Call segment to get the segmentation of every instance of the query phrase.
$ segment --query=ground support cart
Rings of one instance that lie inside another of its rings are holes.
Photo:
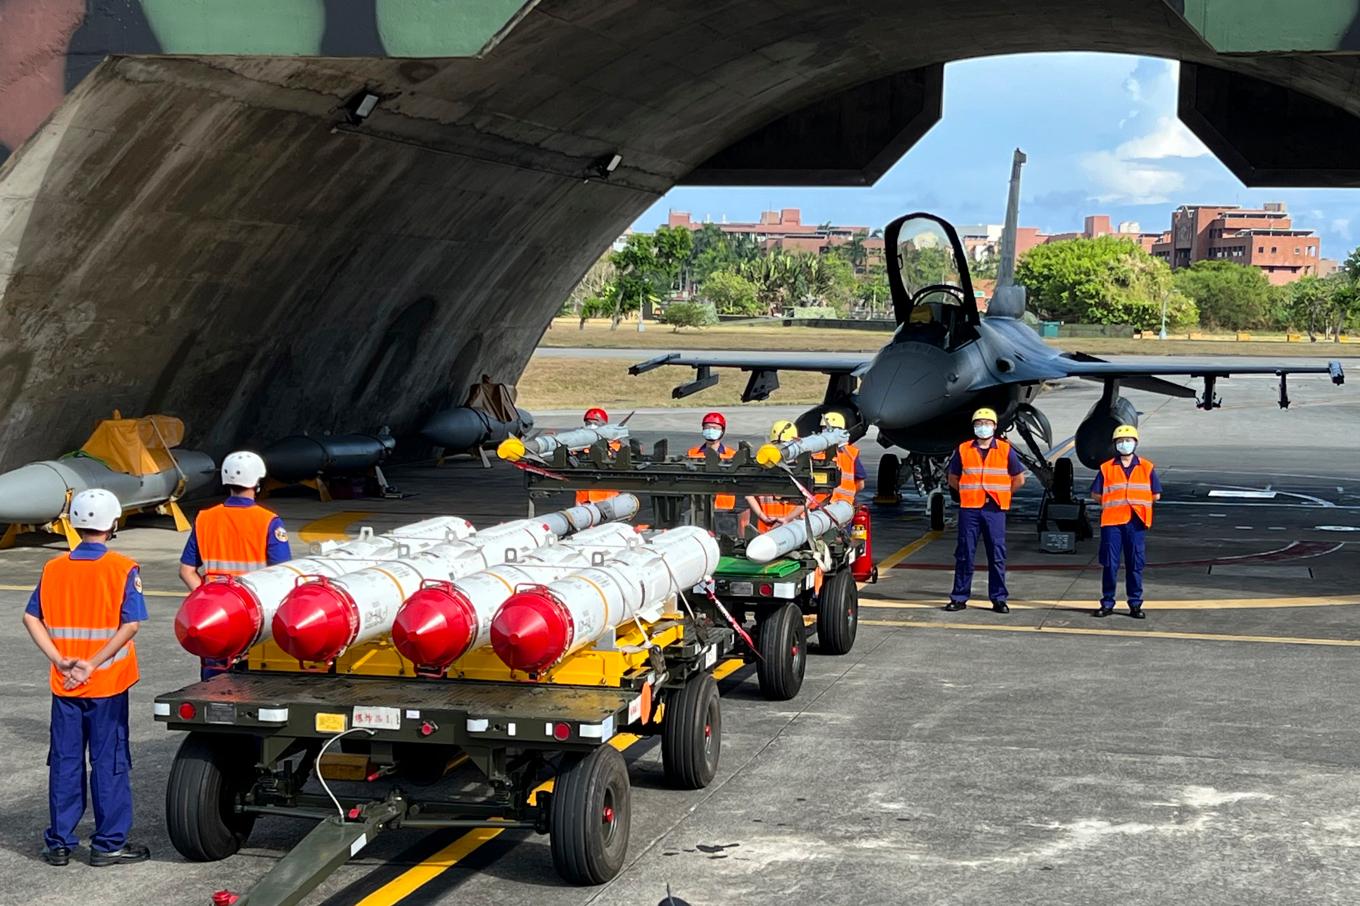
[[[733,632],[672,615],[647,628],[619,634],[607,650],[586,649],[537,679],[512,676],[489,655],[448,678],[259,670],[225,674],[155,699],[155,719],[187,734],[175,758],[167,787],[167,829],[176,849],[193,861],[221,860],[238,851],[261,816],[315,819],[317,826],[238,901],[243,906],[295,904],[383,831],[404,828],[466,828],[527,829],[549,834],[554,865],[565,881],[593,885],[613,879],[624,863],[631,815],[629,775],[617,745],[619,734],[660,735],[667,779],[679,788],[703,788],[716,774],[721,741],[721,712],[713,668],[734,649]],[[482,779],[474,793],[422,798],[408,789],[437,781],[460,752],[475,766]],[[367,795],[334,795],[327,782],[365,782]]]

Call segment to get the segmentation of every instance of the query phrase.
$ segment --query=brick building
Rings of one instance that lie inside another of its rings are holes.
[[[1272,285],[1283,285],[1305,276],[1321,274],[1320,239],[1310,230],[1295,229],[1283,202],[1266,203],[1261,209],[1246,209],[1225,205],[1184,205],[1172,213],[1172,229],[1153,245],[1151,251],[1175,269],[1203,260],[1227,260],[1261,269]]]
[[[720,222],[713,224],[728,235],[751,235],[765,250],[780,248],[789,252],[821,254],[833,247],[848,243],[857,235],[862,235],[868,261],[882,261],[884,246],[883,238],[872,238],[870,227],[803,223],[800,208],[785,208],[778,211],[763,211],[758,222]],[[695,221],[690,212],[670,210],[666,226],[686,228],[696,232],[712,221]]]

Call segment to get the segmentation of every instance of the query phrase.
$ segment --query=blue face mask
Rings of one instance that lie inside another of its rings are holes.
[[[978,439],[988,439],[994,436],[995,428],[991,423],[975,424],[973,428],[975,435]]]
[[[702,430],[702,435],[706,441],[715,441],[720,439],[723,433],[721,428],[715,427],[704,427]]]
[[[1116,442],[1115,447],[1117,451],[1120,455],[1131,455],[1134,451],[1137,443],[1131,439],[1122,439]]]

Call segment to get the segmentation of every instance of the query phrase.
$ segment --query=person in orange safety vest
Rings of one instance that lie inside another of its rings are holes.
[[[971,593],[976,545],[980,538],[985,545],[988,559],[988,594],[994,612],[1009,613],[1006,574],[1005,520],[1013,492],[1024,484],[1024,465],[1006,440],[995,437],[998,422],[996,411],[981,407],[973,415],[974,438],[960,444],[946,469],[949,485],[959,493],[958,539],[955,552],[955,567],[953,587],[944,611],[964,610]]]
[[[703,442],[687,450],[687,458],[701,460],[706,458],[706,451],[711,450],[722,459],[729,459],[734,456],[736,451],[723,443],[722,439],[726,432],[727,424],[724,416],[719,412],[709,412],[702,417],[701,424]],[[735,496],[730,494],[717,494],[714,498],[714,510],[733,510],[735,506]]]
[[[600,501],[618,496],[618,491],[595,488],[597,489],[587,489],[576,490],[575,501],[577,505]],[[598,427],[607,425],[609,420],[607,412],[601,408],[593,407],[584,412],[583,425],[587,427]],[[607,443],[610,451],[616,453],[621,449],[622,443],[617,440],[612,440]]]
[[[259,455],[247,450],[230,453],[223,461],[221,476],[229,495],[224,503],[200,511],[181,556],[179,572],[181,580],[191,592],[206,580],[240,575],[290,560],[292,556],[287,533],[281,518],[255,501],[258,485],[266,475],[265,463]],[[201,679],[206,680],[229,669],[227,663],[214,659],[202,659]]]
[[[126,841],[133,819],[128,722],[128,691],[140,678],[133,638],[148,616],[137,562],[106,548],[123,510],[117,498],[108,490],[92,489],[75,494],[70,503],[69,521],[82,540],[72,551],[47,562],[22,617],[31,638],[51,663],[49,684],[52,695],[49,754],[49,807],[51,823],[45,833],[41,857],[48,865],[65,866],[79,841],[75,831],[86,809],[86,751],[90,768],[89,789],[94,802],[95,830],[90,842],[90,865],[100,867],[141,862],[150,858],[149,848]]]
[[[1127,601],[1132,618],[1144,619],[1142,574],[1145,563],[1145,534],[1152,524],[1154,502],[1161,498],[1162,487],[1153,463],[1135,453],[1139,440],[1137,428],[1131,425],[1120,425],[1112,432],[1116,456],[1103,464],[1092,485],[1092,498],[1101,505],[1101,543],[1099,561],[1102,566],[1102,598],[1094,616],[1105,617],[1113,612],[1121,557],[1125,563]]]
[[[762,533],[785,524],[791,520],[796,512],[801,512],[801,508],[797,500],[769,495],[747,496],[747,504],[757,521],[755,526]],[[769,436],[770,443],[784,443],[797,439],[797,429],[792,421],[782,419],[773,423]]]

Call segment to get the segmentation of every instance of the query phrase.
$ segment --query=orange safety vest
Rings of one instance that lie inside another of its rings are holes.
[[[63,658],[90,659],[116,634],[121,624],[121,610],[129,573],[138,566],[136,561],[109,550],[96,560],[73,560],[67,554],[49,561],[43,569],[39,590],[42,619],[56,648]],[[139,673],[134,644],[130,641],[94,671],[86,683],[71,690],[64,689],[65,679],[53,665],[50,673],[50,687],[53,694],[62,697],[103,698],[121,694],[138,681]]]
[[[858,454],[858,450],[849,444],[836,449],[834,460],[840,472],[839,482],[829,495],[824,493],[816,496],[822,506],[829,502],[842,501],[854,505],[857,491],[854,469]],[[814,459],[825,459],[825,453],[815,454]]]
[[[776,520],[789,515],[801,504],[795,500],[765,496],[757,497],[762,510],[769,519]],[[761,533],[772,530],[775,526],[760,523],[756,526]]]
[[[735,495],[727,494],[719,494],[714,497],[714,510],[734,510],[736,501]],[[706,445],[702,444],[691,448],[687,452],[687,456],[692,459],[704,460],[706,456]],[[736,451],[729,448],[718,454],[721,459],[732,459]]]
[[[962,467],[959,483],[960,507],[967,509],[979,509],[983,507],[989,494],[1003,511],[1009,509],[1012,493],[1012,478],[1007,467],[1011,448],[1008,441],[997,439],[988,450],[985,459],[972,441],[963,442],[958,449]]]
[[[257,504],[245,507],[230,507],[220,504],[199,513],[195,521],[195,534],[206,577],[235,576],[266,567],[270,524],[277,517],[275,513]]]
[[[1153,515],[1153,497],[1151,477],[1154,466],[1152,462],[1140,457],[1138,462],[1127,475],[1117,457],[1102,465],[1101,526],[1123,525],[1131,521],[1132,516],[1135,512],[1145,526],[1151,527]]]
[[[593,489],[589,490],[577,490],[575,496],[576,505],[583,505],[589,503],[598,502],[618,496],[620,492],[611,490]],[[620,441],[614,440],[608,442],[608,447],[611,453],[616,453],[620,450],[622,445]]]

